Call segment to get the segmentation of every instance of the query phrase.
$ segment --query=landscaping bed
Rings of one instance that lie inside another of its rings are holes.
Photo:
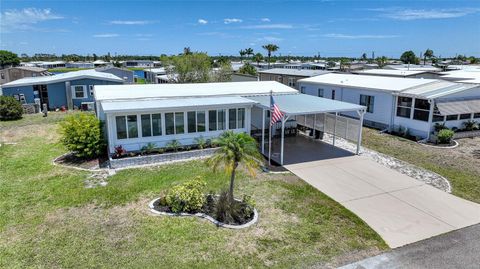
[[[107,168],[109,164],[108,158],[106,154],[95,158],[79,158],[73,152],[62,155],[54,160],[55,163],[58,164],[71,167],[76,168],[91,170],[96,170],[102,168]]]

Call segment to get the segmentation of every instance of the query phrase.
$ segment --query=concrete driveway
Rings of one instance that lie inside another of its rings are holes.
[[[454,230],[475,224],[480,223],[480,205],[454,196],[379,164],[372,160],[364,157],[347,154],[342,150],[317,141],[303,141],[307,146],[301,146],[292,139],[285,147],[285,151],[288,158],[285,167],[308,183],[340,203],[361,218],[381,236],[390,247],[395,248]],[[315,160],[312,156],[319,156]],[[311,155],[307,159],[306,155]]]

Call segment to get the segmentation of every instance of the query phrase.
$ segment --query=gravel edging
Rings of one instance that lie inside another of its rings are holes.
[[[185,217],[192,217],[192,216],[206,219],[213,223],[214,224],[219,227],[233,229],[240,229],[247,228],[254,224],[258,221],[258,213],[256,209],[254,207],[254,216],[252,220],[244,224],[240,225],[234,225],[226,224],[222,222],[216,220],[210,216],[206,214],[202,213],[197,213],[193,214],[187,213],[171,213],[159,211],[154,209],[154,203],[160,199],[161,198],[156,198],[149,203],[149,207],[151,212],[158,215],[170,216]]]
[[[360,150],[360,155],[367,157],[383,165],[415,179],[426,183],[448,193],[451,193],[452,189],[450,182],[444,177],[436,173],[419,167],[398,159],[394,157],[371,150],[362,146]],[[356,152],[356,144],[350,142],[342,138],[336,137],[336,141],[335,146],[354,153]],[[333,140],[333,136],[325,133],[322,141],[331,144]]]

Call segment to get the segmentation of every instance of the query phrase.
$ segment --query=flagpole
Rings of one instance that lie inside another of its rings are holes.
[[[272,113],[271,108],[272,104],[271,100],[272,102],[273,91],[271,91],[270,94],[270,102],[269,113],[270,117],[269,126],[269,142],[268,159],[269,165],[271,165],[271,140],[272,126],[271,121]]]

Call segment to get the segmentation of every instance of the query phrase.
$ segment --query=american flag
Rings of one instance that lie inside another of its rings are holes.
[[[274,125],[274,124],[282,119],[284,115],[274,101],[274,99],[272,95],[270,96],[271,98],[270,102],[271,104],[270,111],[271,117],[270,126]]]

